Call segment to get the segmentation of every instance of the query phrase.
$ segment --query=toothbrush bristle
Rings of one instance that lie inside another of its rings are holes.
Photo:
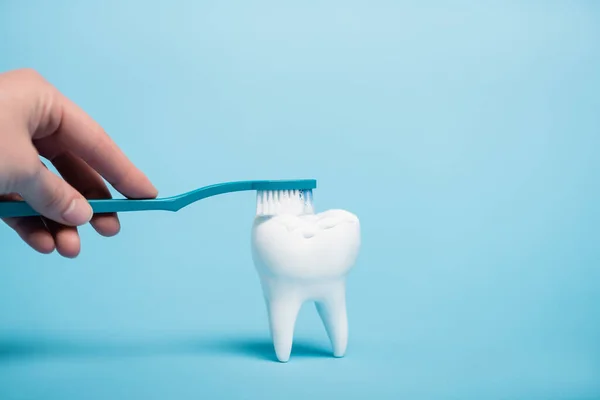
[[[262,216],[288,214],[300,215],[307,214],[314,214],[313,195],[312,190],[269,190],[265,191],[259,190],[257,194],[256,216]]]

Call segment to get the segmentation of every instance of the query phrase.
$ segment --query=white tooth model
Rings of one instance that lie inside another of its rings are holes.
[[[263,216],[259,215],[255,218],[252,230],[252,254],[254,263],[259,275],[267,307],[271,334],[277,358],[280,362],[287,362],[290,356],[296,319],[302,304],[308,301],[314,301],[333,347],[333,356],[342,358],[346,351],[348,339],[348,329],[345,287],[346,276],[355,263],[360,247],[360,226],[358,218],[352,213],[342,210],[331,210],[317,214],[312,214],[312,204],[308,214],[301,212],[284,213],[272,216]]]

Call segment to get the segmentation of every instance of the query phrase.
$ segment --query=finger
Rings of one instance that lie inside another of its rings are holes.
[[[55,248],[55,243],[53,237],[46,227],[43,221],[40,217],[26,217],[24,218],[6,218],[2,220],[16,232],[23,241],[35,250],[44,254],[49,254],[53,252]],[[0,196],[0,200],[13,201],[18,200],[22,200],[19,195],[12,195]]]
[[[15,93],[12,97],[8,95],[8,101],[0,107],[0,111],[4,110],[11,116],[20,111],[28,122],[29,140],[35,140],[52,137],[61,144],[60,148],[68,149],[85,161],[121,193],[129,198],[156,198],[157,191],[144,174],[132,164],[118,147],[95,121],[76,105],[67,98],[35,71],[26,69],[14,71],[0,75],[1,86],[7,88],[7,93]]]
[[[80,238],[76,227],[62,225],[54,221],[45,218],[45,222],[54,239],[58,253],[64,257],[70,258],[74,258],[78,256],[80,252]]]
[[[126,197],[135,198],[153,198],[157,196],[157,191],[150,181],[125,155],[114,142],[95,121],[76,105],[64,96],[59,95],[62,112],[60,126],[55,134],[60,143],[62,148],[67,149],[84,160],[90,166],[99,173],[116,189]]]
[[[109,199],[112,197],[110,192],[100,175],[82,160],[69,152],[65,152],[56,156],[50,160],[60,174],[70,185],[81,193],[86,199]],[[114,212],[110,214],[98,214],[94,215],[90,222],[96,231],[103,236],[114,236],[120,231],[120,224],[117,216]],[[43,147],[38,147],[42,156],[46,155]]]
[[[60,255],[70,258],[76,257],[80,251],[80,239],[78,233],[77,228],[63,225],[44,217],[36,217],[37,221],[41,222],[47,235],[51,236],[53,247],[57,249]],[[45,172],[51,173],[45,164],[41,163],[40,164],[42,168]],[[14,200],[22,200],[18,194]]]
[[[24,217],[22,218],[6,218],[2,220],[16,232],[25,243],[38,252],[45,254],[49,254],[53,252],[55,248],[55,242],[53,237],[46,227],[44,223],[40,217]]]
[[[65,181],[44,167],[38,162],[28,167],[28,173],[19,175],[22,176],[15,183],[13,192],[18,192],[29,205],[43,216],[65,225],[75,226],[84,224],[90,221],[93,214],[92,208],[83,196]]]

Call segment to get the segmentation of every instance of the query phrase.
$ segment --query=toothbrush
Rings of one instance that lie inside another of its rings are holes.
[[[147,211],[156,210],[175,212],[193,203],[206,198],[227,193],[245,191],[257,191],[257,216],[265,216],[286,213],[314,213],[312,190],[316,188],[316,180],[308,179],[304,180],[266,180],[227,182],[207,186],[182,194],[170,197],[151,199],[92,199],[88,200],[95,214],[119,212]],[[0,201],[0,218],[15,217],[39,216],[40,214],[23,201]]]

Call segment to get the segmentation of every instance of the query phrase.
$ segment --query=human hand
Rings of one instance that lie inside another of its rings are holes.
[[[93,215],[92,209],[86,199],[111,198],[110,193],[102,177],[123,195],[130,198],[155,198],[158,192],[146,176],[135,167],[95,121],[36,72],[28,69],[0,73],[0,199],[5,200],[24,200],[43,217],[9,218],[3,219],[32,248],[42,253],[51,253],[55,249],[64,257],[76,257],[80,251],[80,239],[76,227],[90,222],[96,231],[103,236],[113,236],[119,232],[120,224],[116,214]],[[41,161],[39,155],[52,163],[62,178],[49,171]]]

